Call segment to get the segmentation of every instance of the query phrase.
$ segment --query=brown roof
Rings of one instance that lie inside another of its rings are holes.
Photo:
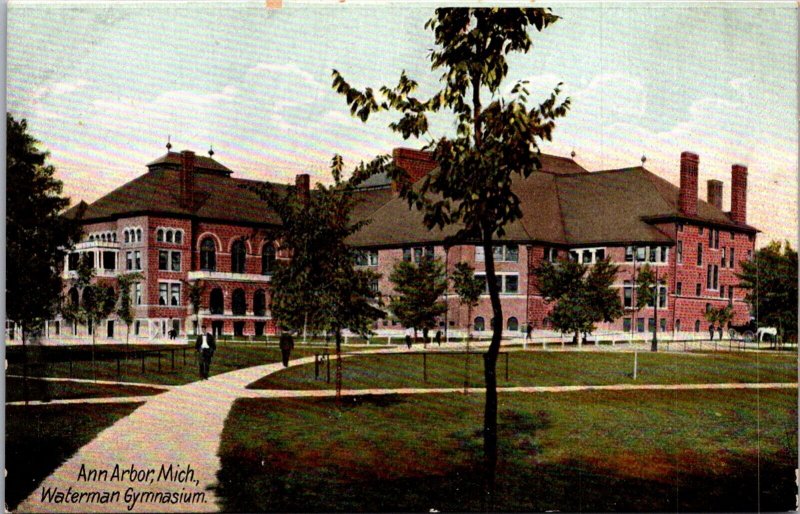
[[[210,157],[206,157],[201,155],[195,155],[194,164],[195,170],[201,172],[208,172],[223,173],[227,175],[231,174],[232,170]],[[147,167],[151,169],[165,168],[176,169],[181,166],[181,153],[169,151],[157,159],[147,164]]]
[[[539,157],[542,172],[550,173],[559,175],[578,174],[585,174],[590,172],[581,166],[571,158],[564,157],[547,154],[540,154]]]

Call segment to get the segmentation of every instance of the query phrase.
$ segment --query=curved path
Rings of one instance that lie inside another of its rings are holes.
[[[258,398],[332,396],[336,391],[326,390],[311,391],[247,390],[247,385],[267,375],[284,369],[281,363],[272,363],[217,375],[207,380],[176,387],[156,396],[129,398],[104,398],[72,401],[83,403],[144,400],[144,404],[129,415],[101,432],[43,481],[30,496],[17,507],[18,512],[127,512],[134,493],[183,493],[191,496],[189,502],[184,496],[179,503],[164,504],[140,496],[131,511],[136,512],[217,512],[221,509],[215,491],[220,463],[218,452],[225,420],[234,401],[242,397]],[[797,387],[796,383],[773,384],[709,384],[531,387],[501,388],[505,391],[534,392],[552,392],[582,390],[776,388]],[[347,391],[342,394],[417,394],[441,392],[463,392],[463,389],[372,389]],[[171,464],[174,471],[185,470],[191,465],[192,479],[186,482],[179,481],[177,474],[170,480],[157,478],[161,468],[168,469]],[[121,480],[113,480],[115,465],[122,471],[154,471],[142,481],[131,481],[128,474]],[[80,480],[82,468],[87,474],[92,470],[107,471],[106,480],[96,481]],[[402,353],[405,349],[394,348],[342,354],[342,358],[367,353]],[[67,493],[65,500],[57,503],[43,498],[43,491]],[[101,496],[90,496],[93,492],[119,495],[107,503],[97,503]],[[313,363],[314,356],[291,360],[290,367]],[[472,387],[471,392],[480,393],[482,389]],[[83,497],[74,495],[86,492]]]

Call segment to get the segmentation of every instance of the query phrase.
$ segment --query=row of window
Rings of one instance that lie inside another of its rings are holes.
[[[403,248],[403,261],[411,262],[413,256],[413,262],[419,263],[422,259],[424,255],[425,258],[434,259],[434,246],[426,246],[424,247]],[[377,254],[376,256],[376,263],[377,261]]]
[[[91,233],[88,237],[88,241],[114,242],[118,241],[117,240],[117,236],[116,232],[110,231],[98,233]]]
[[[623,286],[623,306],[626,308],[634,308],[633,295],[634,287],[631,281],[625,279]],[[666,308],[668,293],[666,285],[658,285],[657,303],[659,308]],[[653,307],[652,303],[648,303],[646,307]]]
[[[632,262],[664,263],[668,262],[668,254],[669,248],[666,246],[653,246],[641,247],[627,246],[625,253],[625,262]]]
[[[517,274],[496,273],[496,282],[501,294],[515,294],[519,292],[519,278]],[[476,273],[475,276],[484,282],[484,294],[489,294],[488,284],[485,273]]]
[[[481,316],[477,316],[474,320],[473,325],[475,331],[479,332],[483,331],[487,329],[485,318]],[[519,322],[517,318],[512,316],[513,317],[509,317],[506,323],[506,329],[509,331],[518,331],[520,327]]]
[[[355,264],[359,266],[378,266],[378,250],[367,250],[365,251],[357,251],[355,254]]]
[[[200,269],[204,271],[217,271],[216,252],[216,245],[214,239],[210,237],[206,237],[201,241],[200,248]],[[247,252],[245,244],[243,240],[237,240],[232,244],[231,251],[231,273],[245,273]],[[262,249],[261,261],[261,273],[265,275],[270,275],[274,272],[276,264],[276,252],[275,247],[271,244],[265,244]]]
[[[181,252],[177,251],[159,250],[159,265],[158,269],[164,271],[181,272]]]
[[[493,246],[493,257],[495,262],[519,262],[519,246],[515,244],[510,244],[506,245]],[[485,254],[483,246],[475,246],[475,258],[476,262],[485,262]]]
[[[719,288],[719,294],[720,298],[725,298],[727,293],[727,298],[731,301],[733,300],[734,290],[734,286],[729,286],[721,285]],[[695,296],[701,296],[702,292],[702,285],[699,283],[695,283]],[[683,294],[682,289],[682,282],[676,282],[676,294],[679,296]],[[718,280],[718,276],[713,276],[714,271],[709,271],[709,276],[707,277],[707,281],[713,279],[714,281]],[[710,287],[711,283],[707,283],[707,289],[716,289],[716,287]],[[713,285],[717,284],[715,281]]]
[[[100,264],[100,269],[112,271],[116,269],[116,259],[117,253],[114,251],[103,251],[99,252],[99,260],[96,260],[96,252],[92,250],[93,251],[73,252],[68,255],[67,262],[67,271],[73,271],[77,270],[80,259],[86,259],[92,268],[97,268]]]
[[[142,237],[143,233],[141,228],[136,227],[134,228],[125,228],[123,231],[123,239],[124,243],[133,243],[142,242]]]
[[[605,259],[605,248],[587,248],[580,250],[570,250],[569,254],[572,261],[576,261],[583,264],[593,264],[602,260]]]
[[[158,228],[156,231],[156,241],[161,242],[179,244],[183,243],[183,229],[163,228]]]

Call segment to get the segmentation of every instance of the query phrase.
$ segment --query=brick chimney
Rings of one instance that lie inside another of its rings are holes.
[[[304,206],[308,206],[310,199],[310,178],[309,174],[297,174],[296,177],[296,185],[298,197]]]
[[[720,210],[722,210],[723,196],[723,183],[718,180],[707,180],[707,202],[715,207]]]
[[[746,224],[747,186],[747,167],[736,163],[732,168],[731,210],[730,215],[733,222]]]
[[[393,151],[394,164],[403,169],[408,173],[410,182],[414,183],[423,177],[438,165],[433,158],[430,152],[426,152],[407,148],[395,148]]]
[[[682,152],[680,164],[680,182],[679,205],[679,211],[683,214],[689,216],[696,216],[697,212],[698,186],[698,174],[699,156],[691,152]]]
[[[195,153],[188,150],[181,151],[181,164],[179,180],[179,202],[182,208],[190,208],[194,203],[194,183],[195,161]]]

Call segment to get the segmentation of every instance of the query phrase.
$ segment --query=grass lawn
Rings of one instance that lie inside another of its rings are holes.
[[[29,400],[46,401],[50,400],[73,399],[124,396],[139,396],[161,394],[164,390],[146,387],[120,385],[96,384],[91,383],[50,381],[32,379],[28,381],[29,387]],[[23,401],[23,378],[6,378],[6,402],[12,402]]]
[[[175,368],[173,371],[170,353],[166,353],[161,355],[161,371],[158,370],[158,358],[154,355],[148,355],[145,359],[145,371],[142,373],[142,360],[137,357],[125,360],[123,347],[102,348],[106,360],[96,360],[98,380],[109,380],[171,385],[184,384],[198,380],[199,374],[194,347],[186,350],[186,365],[183,359],[183,347],[175,347]],[[211,376],[243,368],[276,362],[280,361],[280,351],[275,345],[228,343],[219,343],[211,365]],[[39,347],[32,354],[31,374],[38,376],[83,378],[93,379],[90,347],[70,348],[77,360],[73,361],[71,375],[69,365],[66,361],[58,362],[49,362],[53,356],[49,353],[61,352],[57,357],[65,359],[63,347]],[[292,358],[312,355],[323,350],[318,348],[296,347],[292,353]],[[9,359],[8,375],[22,375],[21,359]],[[120,375],[117,374],[117,353],[120,357]]]
[[[508,352],[508,380],[505,373],[505,355],[500,355],[497,366],[498,387],[523,386],[594,385],[628,383],[651,383],[658,384],[681,383],[775,382],[794,382],[797,378],[797,356],[754,353],[735,353],[689,354],[639,352],[637,381],[632,379],[634,353]],[[358,356],[343,360],[343,387],[347,389],[419,387],[464,387],[466,374],[466,355],[436,353],[427,355],[427,381],[424,380],[423,355],[406,354]],[[320,379],[314,380],[314,364],[286,369],[265,377],[247,387],[257,389],[331,389],[333,384],[326,382],[326,369],[320,369]],[[481,354],[471,354],[469,358],[470,374],[469,386],[483,387],[483,363]],[[335,360],[330,366],[334,375]]]
[[[496,511],[718,511],[791,510],[795,505],[794,467],[797,461],[797,392],[793,390],[727,390],[719,391],[597,391],[531,394],[501,393]],[[239,399],[226,421],[221,448],[220,496],[226,511],[482,511],[481,482],[483,395],[454,394],[346,397],[342,408],[337,408],[334,399]]]
[[[39,483],[79,449],[90,441],[102,430],[134,411],[141,403],[119,404],[86,404],[30,406],[6,406],[5,459],[8,474],[5,482],[6,507],[12,510],[37,487]]]

